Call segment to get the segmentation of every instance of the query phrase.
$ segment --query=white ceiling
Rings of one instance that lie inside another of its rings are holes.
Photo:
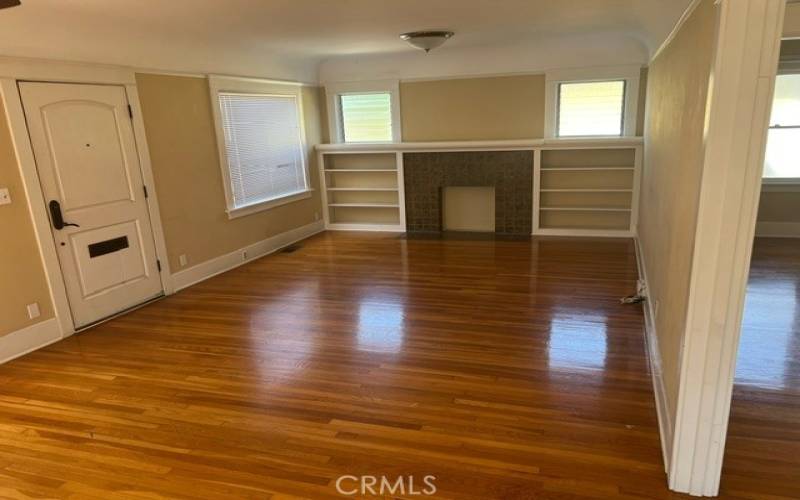
[[[39,57],[108,63],[174,71],[213,72],[315,81],[318,64],[326,60],[370,58],[380,54],[389,57],[410,57],[412,49],[399,40],[398,33],[420,29],[444,28],[456,31],[456,36],[438,51],[464,54],[470,50],[484,50],[488,47],[556,46],[569,39],[584,39],[600,46],[607,41],[609,51],[618,51],[622,43],[645,55],[653,52],[670,31],[690,0],[22,0],[23,6],[0,11],[0,55]]]

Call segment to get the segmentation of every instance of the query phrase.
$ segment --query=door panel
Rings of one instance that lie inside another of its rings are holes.
[[[139,225],[135,220],[123,223],[86,231],[79,231],[70,235],[71,245],[74,250],[75,265],[81,285],[82,299],[90,299],[98,294],[107,292],[117,287],[129,285],[135,281],[147,279],[147,266],[142,249],[142,240]]]
[[[49,104],[40,109],[41,116],[53,162],[53,168],[64,210],[84,208],[117,201],[132,201],[133,195],[128,172],[130,166],[124,154],[124,147],[120,140],[123,133],[119,121],[129,119],[127,114],[123,117],[117,117],[116,108],[100,103],[87,101],[77,102],[68,101]],[[82,127],[73,127],[72,123],[82,123]],[[85,182],[90,178],[94,182]]]
[[[81,327],[153,298],[163,293],[135,141],[124,87],[118,86],[42,83],[19,83],[20,90],[43,192],[47,201],[58,200],[64,221],[72,224],[53,232],[75,325]]]

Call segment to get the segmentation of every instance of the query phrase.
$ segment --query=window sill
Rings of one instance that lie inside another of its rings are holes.
[[[774,178],[770,179],[766,178],[762,180],[762,192],[796,192],[800,193],[800,178],[794,179],[776,179]]]
[[[238,208],[228,209],[228,218],[233,219],[250,215],[291,203],[311,198],[313,194],[314,189],[307,190],[291,194],[285,196]]]

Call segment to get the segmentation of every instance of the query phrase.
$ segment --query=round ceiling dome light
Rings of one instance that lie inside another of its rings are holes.
[[[450,38],[455,34],[451,31],[417,31],[401,34],[400,38],[414,47],[425,51],[426,53],[441,46]]]

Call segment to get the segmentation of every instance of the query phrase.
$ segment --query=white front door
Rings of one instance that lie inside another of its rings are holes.
[[[119,86],[47,83],[19,83],[20,90],[42,189],[44,194],[75,326],[80,328],[161,295],[163,291],[140,166],[125,89]]]

